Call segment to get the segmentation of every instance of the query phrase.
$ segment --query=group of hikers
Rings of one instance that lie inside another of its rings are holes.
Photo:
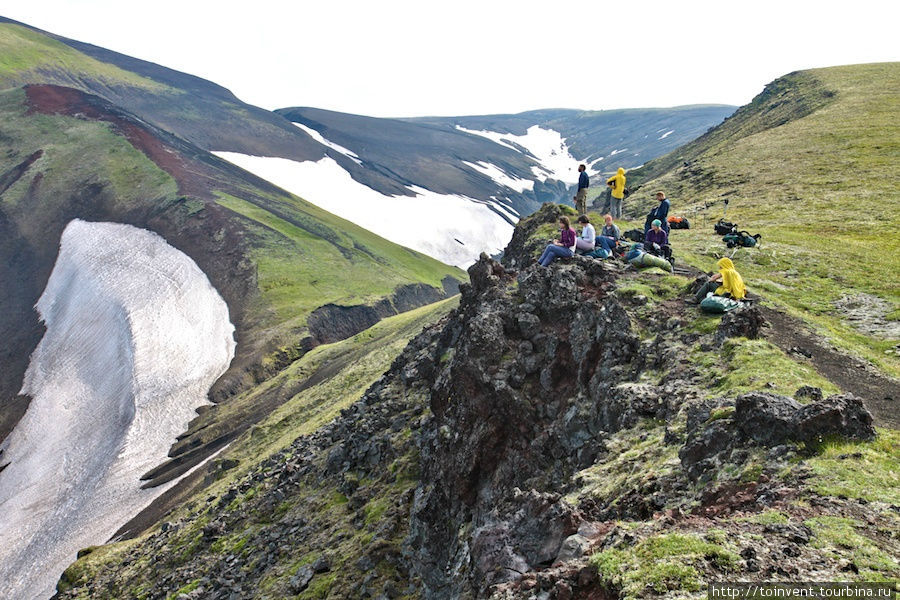
[[[559,237],[547,246],[537,262],[545,268],[558,258],[570,258],[577,253],[590,254],[596,257],[614,256],[623,253],[622,234],[613,219],[621,218],[622,202],[625,196],[625,170],[619,167],[616,174],[607,180],[608,192],[602,211],[605,223],[598,235],[587,214],[587,193],[589,182],[585,164],[578,166],[579,180],[574,202],[579,215],[577,222],[581,227],[581,234],[577,235],[567,216],[560,216],[559,223],[561,227]],[[663,258],[670,263],[674,263],[669,238],[670,229],[668,218],[670,203],[662,190],[654,193],[657,203],[645,218],[643,237],[643,251]],[[731,259],[724,257],[717,262],[719,272],[712,275],[688,303],[699,303],[710,294],[740,301],[746,297],[746,288]]]

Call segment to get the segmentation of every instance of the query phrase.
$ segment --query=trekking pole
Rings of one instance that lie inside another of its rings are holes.
[[[727,212],[729,203],[729,199],[727,197],[725,200],[724,198],[724,203],[725,207],[723,217],[723,221],[727,216]]]

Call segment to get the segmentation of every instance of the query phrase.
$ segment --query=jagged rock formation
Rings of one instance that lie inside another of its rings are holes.
[[[191,508],[195,516],[168,523],[120,558],[132,568],[132,580],[120,580],[109,567],[91,577],[75,566],[64,577],[64,585],[99,596],[129,593],[136,581],[155,582],[149,598],[161,598],[193,580],[193,598],[219,598],[258,593],[265,580],[266,595],[311,597],[532,598],[603,598],[634,594],[628,573],[609,567],[609,556],[622,561],[647,547],[673,540],[701,544],[710,559],[680,558],[691,577],[707,580],[750,573],[837,576],[836,567],[823,567],[813,526],[766,525],[767,544],[754,550],[751,541],[764,525],[735,519],[733,515],[781,509],[804,491],[809,472],[795,464],[819,434],[871,438],[871,418],[857,399],[843,394],[803,406],[786,397],[762,393],[710,399],[700,370],[684,356],[687,344],[714,346],[714,332],[702,337],[676,328],[671,314],[647,314],[648,298],[623,292],[632,276],[615,263],[578,258],[545,268],[529,264],[516,273],[484,255],[471,269],[458,310],[414,339],[380,380],[336,420],[262,462],[246,476]],[[702,532],[713,525],[726,528],[734,540],[708,541]],[[523,266],[529,257],[511,244],[503,260]],[[828,499],[820,510],[839,515],[848,502]],[[885,524],[886,515],[859,505],[873,523]],[[696,584],[676,578],[663,585],[676,589]],[[782,426],[777,436],[757,440],[760,431],[775,431],[774,422]],[[774,548],[789,547],[793,557],[786,561]],[[253,551],[227,551],[234,540]]]

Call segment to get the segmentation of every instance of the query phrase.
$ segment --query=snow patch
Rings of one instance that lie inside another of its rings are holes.
[[[508,138],[515,138],[515,135],[502,133],[485,130],[473,130],[465,128],[457,124],[455,128],[460,131],[471,134],[487,138],[501,145],[521,153],[521,150],[507,141]]]
[[[214,152],[219,156],[322,208],[394,242],[416,250],[449,264],[465,268],[475,262],[482,251],[492,254],[499,252],[509,240],[513,226],[481,201],[461,195],[443,195],[415,186],[408,187],[416,196],[389,196],[372,189],[352,179],[349,173],[329,157],[316,161],[299,162],[280,158],[251,156],[228,152]]]
[[[533,180],[520,179],[509,175],[494,164],[482,161],[475,163],[466,161],[461,161],[471,168],[489,177],[500,185],[521,193],[527,190],[532,190],[534,185]]]
[[[470,130],[457,125],[457,129],[464,132],[485,137],[512,149],[522,151],[513,144],[526,148],[540,165],[531,169],[535,176],[542,181],[550,178],[562,181],[577,181],[578,177],[577,168],[579,162],[571,154],[565,140],[559,132],[536,125],[529,127],[524,135],[507,134],[482,130]]]
[[[307,133],[318,142],[343,154],[350,158],[359,165],[362,165],[362,162],[354,152],[340,145],[328,140],[317,131],[303,124],[294,122],[293,124]]]
[[[73,220],[63,232],[58,259],[36,307],[47,330],[31,357],[21,393],[33,397],[28,410],[6,441],[2,460],[11,464],[0,474],[0,598],[47,598],[53,594],[56,581],[80,548],[106,542],[116,530],[176,482],[146,490],[140,489],[140,476],[167,459],[167,451],[207,399],[208,389],[229,365],[236,349],[227,306],[194,262],[157,235],[128,225]]]
[[[658,140],[660,140],[664,139],[673,133],[674,133],[674,130],[670,130],[668,131],[658,138]]]

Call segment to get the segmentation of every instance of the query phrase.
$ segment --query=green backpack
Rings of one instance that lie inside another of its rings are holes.
[[[731,233],[723,236],[722,240],[726,243],[727,247],[731,248],[739,246],[744,247],[755,247],[761,237],[760,234],[751,235],[746,231],[742,231],[735,233]]]
[[[701,301],[700,308],[703,312],[717,314],[725,313],[735,309],[741,306],[741,302],[733,299],[714,295],[709,295]]]

